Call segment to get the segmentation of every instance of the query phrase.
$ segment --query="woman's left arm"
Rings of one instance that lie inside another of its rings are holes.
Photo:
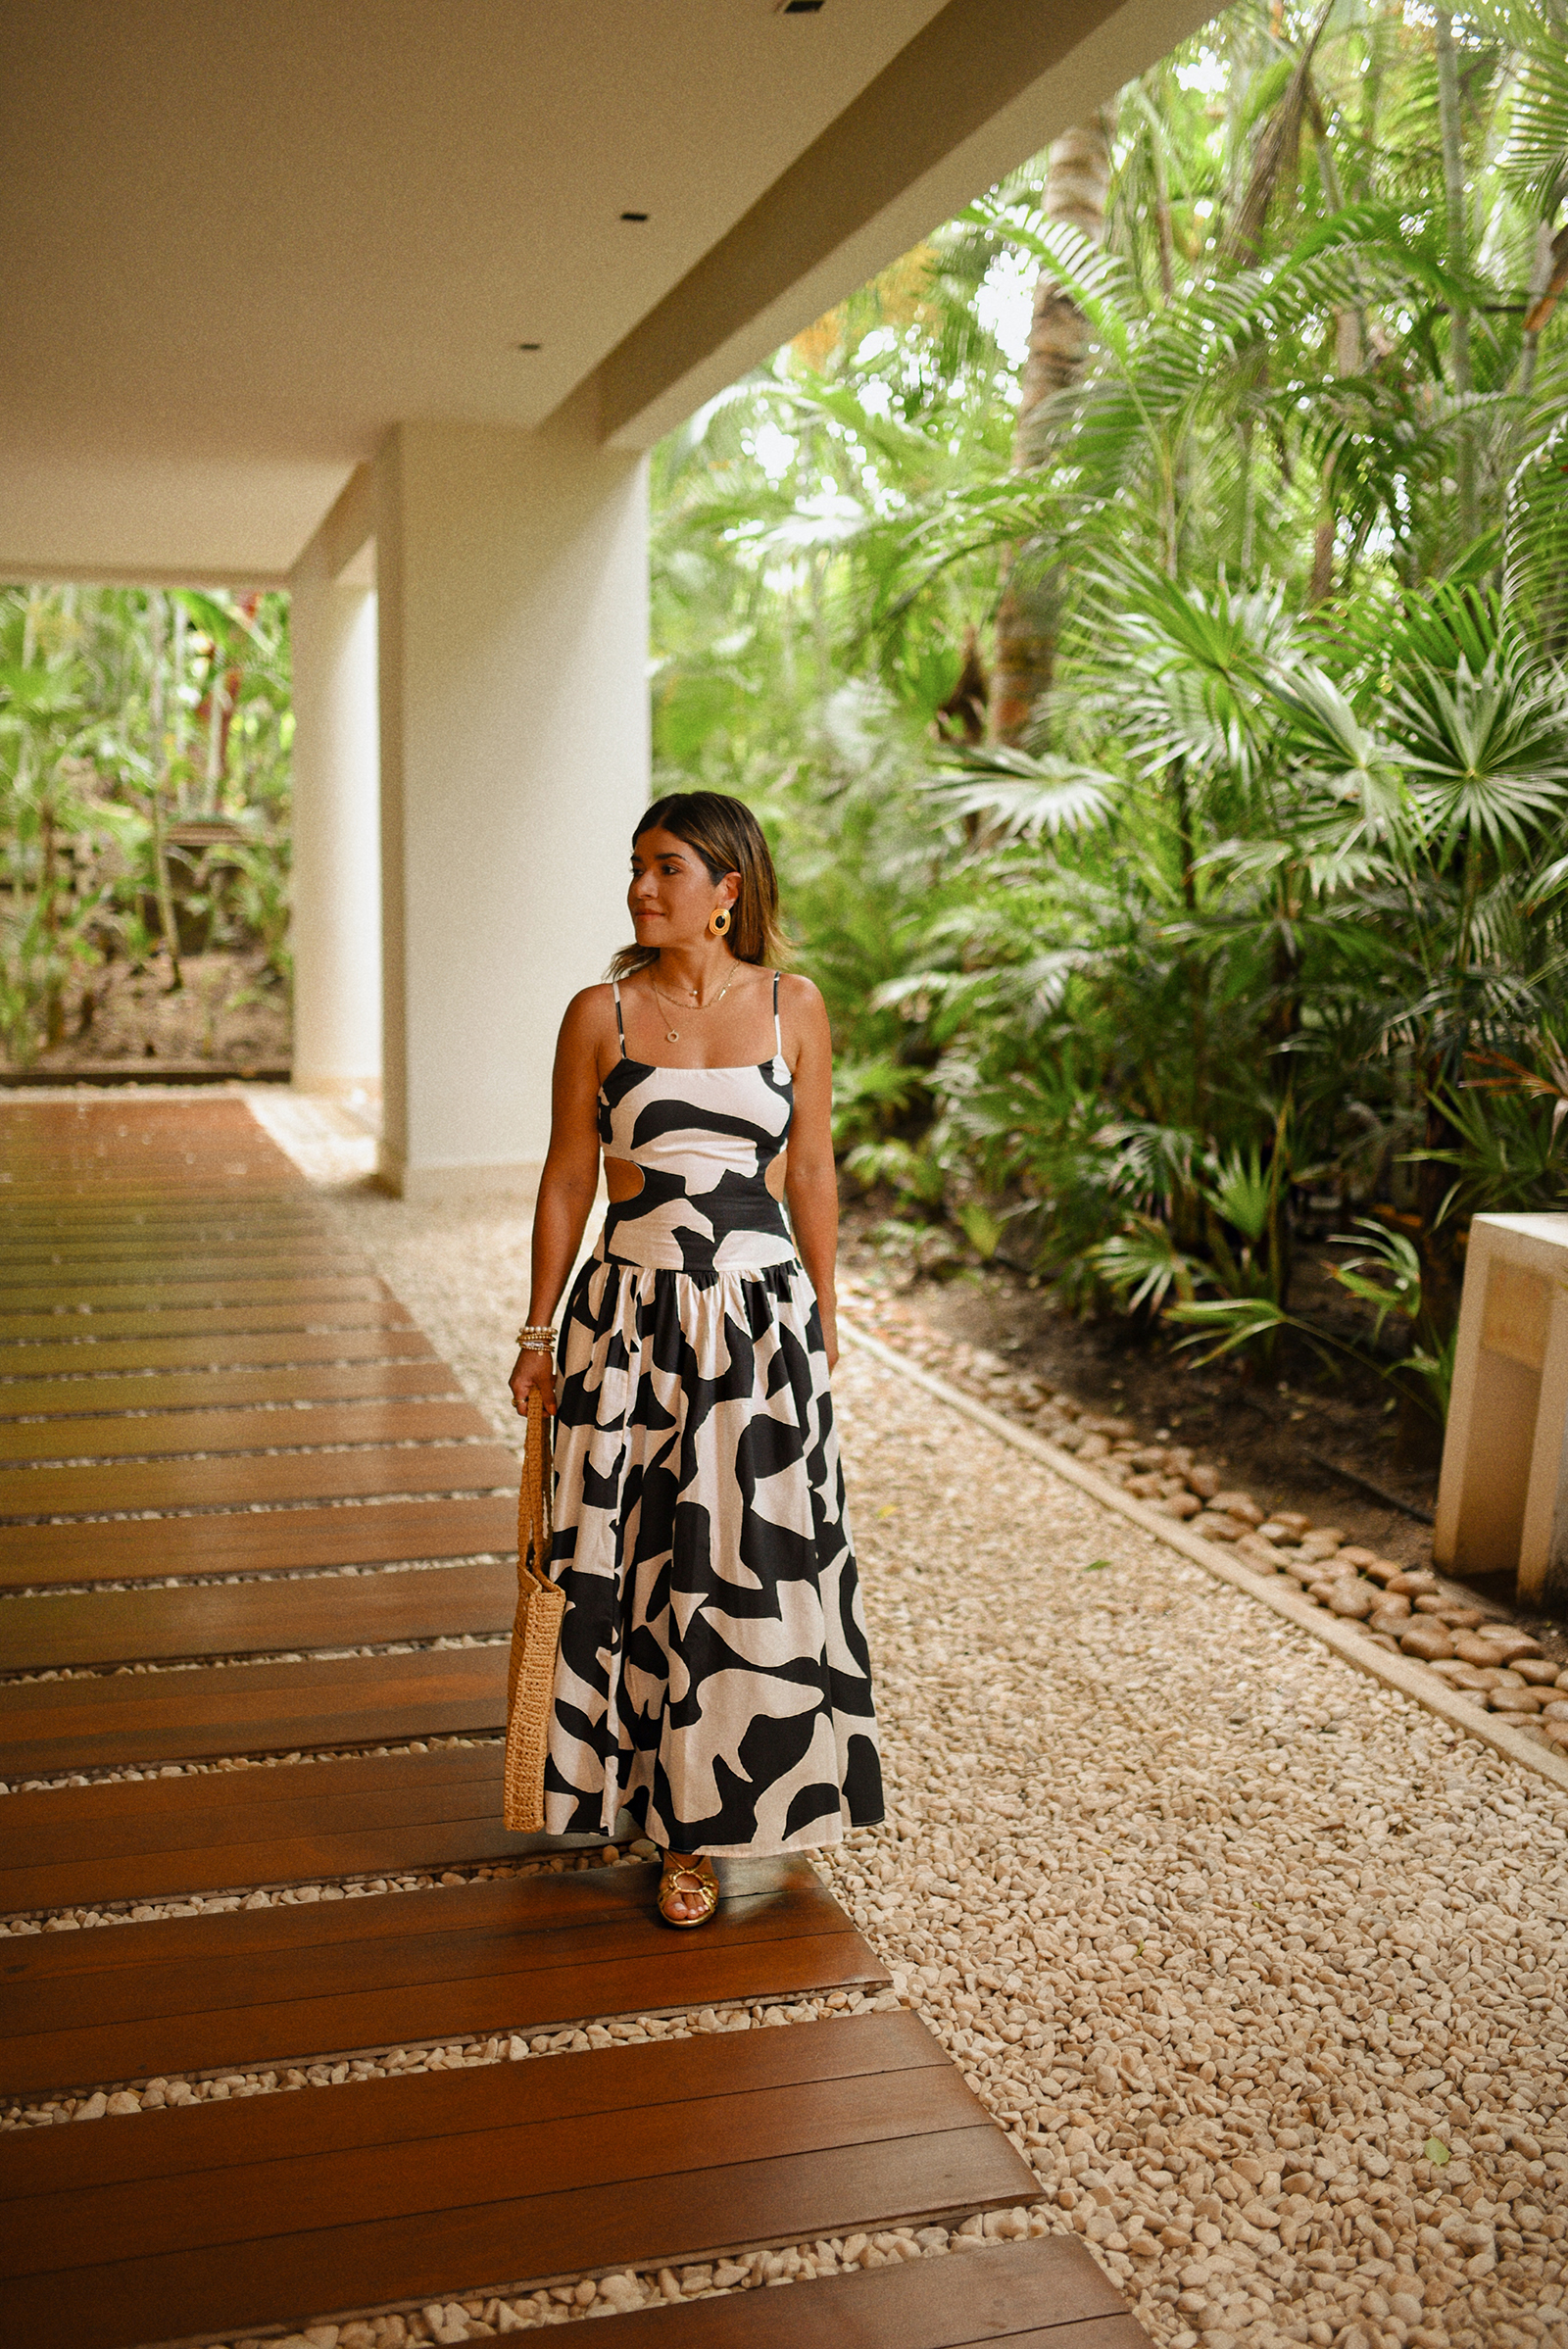
[[[835,1366],[838,1355],[836,1321],[836,1266],[839,1211],[832,1134],[832,1047],[826,1007],[816,986],[802,977],[789,977],[782,984],[796,1054],[793,1062],[794,1105],[786,1161],[785,1194],[801,1259],[817,1297],[829,1368]]]

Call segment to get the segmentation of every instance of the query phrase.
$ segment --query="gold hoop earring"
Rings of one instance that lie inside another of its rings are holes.
[[[708,925],[710,935],[722,937],[729,931],[731,924],[731,915],[729,909],[720,906],[710,914]]]

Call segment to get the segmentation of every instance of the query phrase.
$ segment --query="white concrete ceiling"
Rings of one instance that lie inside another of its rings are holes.
[[[1169,45],[1206,11],[1187,0],[831,0],[815,14],[786,15],[774,0],[4,0],[0,294],[0,575],[281,578],[355,466],[400,417],[535,424],[597,371],[616,438],[646,441]]]

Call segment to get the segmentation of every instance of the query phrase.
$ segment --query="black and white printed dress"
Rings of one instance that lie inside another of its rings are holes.
[[[621,1055],[599,1093],[603,1151],[640,1167],[642,1191],[609,1209],[600,1242],[572,1287],[560,1335],[553,1574],[566,1593],[545,1791],[545,1827],[550,1834],[612,1832],[621,1807],[663,1849],[757,1855],[827,1845],[883,1815],[880,1768],[867,1649],[816,1300],[765,1174],[790,1133],[794,1091],[780,1042],[777,974],[772,987],[776,1054],[760,1065],[678,1070],[627,1057],[618,986],[614,989]]]

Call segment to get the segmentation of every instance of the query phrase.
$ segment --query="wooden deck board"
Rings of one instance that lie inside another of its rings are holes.
[[[135,1168],[135,1180],[118,1181],[83,1163],[63,1159],[52,1168],[45,1160],[30,1168],[8,1170],[4,1186],[8,1212],[19,1224],[102,1210],[129,1215],[159,1215],[172,1191],[177,1188],[190,1207],[206,1210],[209,1214],[266,1212],[279,1195],[271,1177],[255,1171],[229,1176],[216,1166],[196,1168],[168,1159],[151,1159]]]
[[[107,1099],[54,1098],[16,1102],[7,1108],[6,1138],[13,1147],[54,1150],[74,1138],[110,1141],[117,1137],[132,1148],[144,1136],[167,1143],[174,1139],[183,1150],[199,1146],[228,1150],[237,1146],[258,1157],[277,1156],[291,1176],[295,1171],[238,1096],[217,1094],[177,1101],[154,1095]]]
[[[297,1579],[0,1600],[0,1671],[14,1672],[423,1640],[445,1636],[485,1636],[510,1630],[516,1604],[516,1572],[512,1564],[477,1564],[411,1572]]]
[[[257,1277],[232,1263],[204,1284],[186,1284],[143,1276],[121,1284],[79,1279],[54,1281],[7,1291],[0,1297],[0,1335],[27,1336],[30,1326],[44,1316],[115,1314],[120,1317],[141,1313],[184,1315],[193,1309],[260,1304],[341,1305],[384,1302],[390,1294],[375,1275],[290,1270],[280,1275]]]
[[[297,1502],[447,1492],[484,1493],[516,1481],[516,1458],[494,1441],[360,1447],[344,1451],[253,1453],[151,1461],[133,1460],[76,1467],[45,1467],[0,1472],[0,1520],[89,1515],[114,1511],[275,1507]]]
[[[104,1307],[84,1314],[74,1311],[0,1312],[0,1346],[72,1342],[87,1345],[114,1338],[148,1339],[293,1330],[399,1327],[411,1318],[388,1293],[338,1299],[307,1292],[333,1288],[331,1283],[298,1283],[293,1302],[276,1299],[228,1305],[186,1303],[166,1296],[164,1306],[133,1310]]]
[[[230,1771],[191,1773],[148,1780],[115,1779],[74,1788],[64,1803],[50,1790],[15,1794],[0,1805],[0,1870],[52,1858],[102,1855],[118,1849],[160,1850],[186,1843],[244,1840],[258,1820],[257,1832],[270,1836],[301,1805],[307,1817],[349,1804],[355,1817],[362,1797],[421,1805],[433,1795],[466,1802],[469,1786],[481,1786],[499,1811],[501,1748],[486,1744],[397,1754],[340,1757],[303,1767],[325,1774],[303,1779],[290,1775],[291,1766],[252,1763]]]
[[[0,1189],[0,1237],[9,1248],[49,1251],[76,1248],[132,1253],[149,1248],[161,1254],[179,1248],[252,1248],[257,1246],[330,1245],[334,1234],[313,1201],[249,1198],[241,1204],[219,1197],[205,1200],[170,1199],[160,1205],[126,1207],[108,1200],[59,1210],[44,1204],[22,1209]]]
[[[149,1242],[133,1248],[118,1234],[82,1243],[58,1240],[51,1246],[8,1240],[0,1269],[0,1297],[13,1302],[16,1292],[64,1284],[95,1291],[156,1281],[177,1289],[222,1282],[226,1278],[368,1277],[374,1271],[364,1252],[323,1235],[277,1238],[232,1235],[206,1251],[187,1237],[172,1235],[163,1245]]]
[[[126,2349],[132,2343],[446,2293],[488,2280],[521,2282],[588,2269],[716,2255],[721,2250],[1008,2203],[1034,2195],[1034,2179],[914,2018],[901,2014],[564,2057],[159,2117],[135,2131],[101,2130],[93,2147],[39,2143],[50,2183],[15,2205],[8,2304],[21,2325],[48,2322],[84,2349]],[[103,2171],[118,2137],[129,2161],[160,2160],[163,2177],[122,2179]],[[332,2132],[332,2149],[296,2150],[299,2130]]]
[[[115,2349],[171,2335],[170,2310],[177,2305],[182,2332],[230,2333],[291,2311],[372,2306],[388,2297],[418,2300],[459,2290],[458,2276],[528,2283],[579,2271],[714,2259],[732,2249],[906,2223],[922,2224],[977,2208],[1004,2207],[1025,2197],[1017,2156],[989,2119],[960,2129],[878,2139],[873,2109],[858,2141],[770,2159],[726,2163],[718,2146],[686,2153],[703,2167],[591,2189],[504,2193],[470,2208],[332,2227],[192,2253],[158,2255],[100,2268],[75,2262],[71,2269],[18,2280],[6,2295],[14,2323],[49,2339],[48,2323],[69,2320],[72,2349]]]
[[[191,1409],[172,1414],[148,1412],[16,1423],[0,1420],[0,1512],[13,1489],[7,1474],[26,1464],[100,1459],[131,1460],[191,1454],[254,1453],[285,1446],[359,1444],[494,1438],[492,1425],[466,1399],[367,1399],[350,1403],[268,1408]]]
[[[789,2291],[753,2290],[628,2314],[625,2349],[796,2349],[808,2336],[813,2349],[970,2349],[987,2342],[1017,2349],[1049,2340],[1053,2349],[1145,2349],[1150,2337],[1125,2309],[1107,2276],[1076,2234],[1062,2231],[936,2261],[922,2261],[838,2276]]]
[[[448,1497],[318,1507],[0,1528],[0,1588],[144,1579],[185,1574],[251,1574],[514,1552],[516,1502],[500,1496],[472,1499]]]
[[[174,1412],[244,1408],[248,1406],[450,1396],[462,1393],[454,1374],[432,1355],[414,1363],[373,1358],[363,1362],[183,1371],[0,1380],[0,1433],[7,1419],[71,1417],[124,1412]]]
[[[13,1779],[24,1779],[95,1768],[395,1742],[424,1737],[497,1732],[504,1727],[508,1648],[499,1645],[284,1664],[248,1665],[164,1674],[117,1675],[10,1685],[5,1691],[4,1768]]]
[[[128,1976],[152,2011],[164,2011],[169,1991],[159,1973],[169,1966],[196,1967],[197,2004],[233,2005],[231,1970],[245,1966],[270,1970],[270,1980],[293,1982],[303,1994],[337,1951],[351,1967],[362,1962],[354,1953],[429,1942],[468,1946],[476,1933],[543,1936],[591,1923],[631,1919],[645,1929],[648,1947],[662,1958],[677,1948],[706,1946],[708,1933],[685,1939],[654,1925],[647,1872],[628,1865],[327,1902],[184,1916],[71,1934],[12,1936],[0,1940],[0,1979],[9,1992],[0,2020],[0,2045],[15,2025],[11,2000],[28,1984],[59,2000],[59,2018],[68,2024],[81,2013],[82,1984]],[[719,1863],[735,1898],[777,1900],[822,1890],[814,1870],[802,1854]],[[298,1767],[324,1771],[351,1765],[328,1763],[270,1767],[269,1780]],[[364,1965],[397,1964],[371,1955]]]
[[[735,2091],[684,2098],[677,2131],[661,2128],[659,2112],[637,2107],[617,2111],[611,2130],[602,2113],[553,2117],[543,2125],[519,2112],[511,2126],[442,2138],[438,2178],[421,2181],[416,2148],[392,2146],[246,2166],[224,2177],[226,2190],[246,2196],[245,2233],[280,2236],[291,2233],[300,2210],[332,2198],[339,2225],[380,2216],[423,2219],[489,2199],[497,2180],[548,2176],[556,2190],[583,2190],[690,2168],[696,2147],[726,2142],[742,2160],[847,2144],[863,2145],[916,2131],[974,2125],[974,2103],[951,2067],[922,2072],[886,2070],[868,2080],[780,2083],[762,2091],[746,2084],[746,2110],[736,2110]],[[78,2215],[90,2227],[94,2254],[106,2263],[142,2254],[198,2252],[235,2238],[235,2213],[189,2178],[178,2196],[104,2187],[84,2196],[80,2214],[38,2210],[29,2197],[12,2211],[28,2234],[22,2256],[32,2274],[69,2263]],[[546,2167],[541,2161],[543,2126],[554,2129]]]
[[[285,1367],[368,1360],[435,1359],[433,1347],[412,1323],[396,1322],[306,1331],[192,1333],[175,1337],[107,1339],[94,1334],[70,1342],[0,1345],[0,1380],[85,1376],[101,1372],[241,1367]]]
[[[482,2131],[515,2121],[519,2102],[516,2068],[507,2065],[390,2077],[374,2083],[375,2094],[309,2095],[169,2108],[147,2131],[0,2132],[0,2204],[95,2188],[162,2183],[287,2158],[296,2151],[315,2157]],[[904,2072],[936,2069],[948,2061],[924,2025],[905,2009],[790,2028],[809,2034],[787,2042],[782,2032],[710,2033],[639,2043],[608,2052],[635,2057],[632,2065],[596,2063],[593,2055],[573,2052],[548,2058],[549,2070],[529,2064],[522,2102],[539,2121],[566,2115],[613,2114],[677,2091],[711,2096],[735,2076],[729,2039],[741,2050],[743,2081],[759,2090],[805,2079],[857,2080],[871,2071]]]
[[[12,1794],[0,1807],[0,1914],[344,1877],[373,1877],[500,1858],[540,1845],[546,1839],[510,1835],[501,1823],[502,1749],[491,1744],[341,1759],[299,1767],[265,1766]]]
[[[699,1936],[671,1935],[654,1913],[657,1867],[630,1864],[328,1903],[232,1912],[11,1941],[0,1960],[6,1995],[0,2041],[0,2090],[17,2093],[231,2066],[247,2067],[462,2034],[547,2029],[590,2017],[864,1983],[885,1986],[886,1971],[804,1861],[718,1863],[725,1893],[717,1917]]]

